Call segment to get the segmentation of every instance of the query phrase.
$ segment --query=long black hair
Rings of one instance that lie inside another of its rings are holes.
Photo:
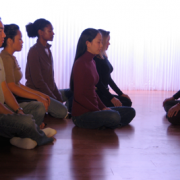
[[[46,27],[50,24],[51,24],[48,20],[41,18],[42,19],[38,19],[33,23],[28,23],[30,24],[26,25],[26,29],[28,37],[36,37],[40,36],[38,34],[38,30],[42,30],[43,31],[45,27]]]
[[[99,32],[98,30],[91,28],[87,28],[89,29],[86,29],[82,32],[80,37],[78,41],[76,52],[75,58],[74,61],[75,64],[75,61],[80,57],[87,51],[87,47],[86,43],[87,41],[92,42],[95,37],[96,37]],[[72,76],[73,68],[72,66],[72,68],[70,80],[70,88],[73,92],[74,88],[74,84]],[[72,65],[74,66],[74,64]]]
[[[19,26],[15,24],[10,24],[8,25],[4,25],[4,32],[6,35],[6,37],[4,39],[4,44],[3,42],[2,47],[6,48],[5,47],[7,46],[7,42],[8,38],[12,39],[14,42],[14,38],[17,34],[19,29]]]

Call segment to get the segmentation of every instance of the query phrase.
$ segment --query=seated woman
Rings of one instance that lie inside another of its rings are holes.
[[[179,91],[171,97],[170,98],[166,98],[163,102],[163,104],[164,108],[167,113],[166,118],[167,116],[168,121],[174,125],[180,125],[180,100],[176,100],[179,98],[180,98],[180,91]]]
[[[46,42],[51,41],[52,41],[54,35],[53,28],[50,22],[44,19],[38,19],[33,23],[29,23],[26,27],[27,33],[29,37],[38,37],[37,42],[37,43],[30,48],[27,59],[26,72],[26,80],[27,78],[26,86],[33,89],[37,90],[43,93],[48,95],[48,96],[57,100],[60,102],[65,102],[66,100],[66,106],[68,107],[68,111],[71,112],[72,103],[73,95],[70,89],[66,89],[58,90],[58,89],[55,82],[54,76],[53,63],[53,59],[52,54],[50,49],[51,45]]]
[[[110,32],[108,31],[103,30],[99,29],[99,31],[102,35],[103,42],[103,46],[100,53],[96,56],[94,58],[96,65],[97,71],[99,75],[99,81],[97,85],[96,86],[96,91],[99,96],[101,100],[107,107],[118,106],[130,106],[130,108],[132,104],[131,100],[128,95],[124,94],[118,87],[111,77],[111,74],[113,70],[113,68],[111,64],[108,59],[106,52],[107,49],[110,44],[109,42],[110,40]],[[114,95],[109,92],[108,84],[115,92],[119,95]]]
[[[23,42],[22,40],[22,36],[21,31],[20,31],[18,26],[14,24],[10,24],[12,25],[5,25],[5,32],[6,36],[4,40],[3,46],[4,48],[0,54],[3,61],[6,77],[6,81],[8,85],[9,88],[14,95],[24,98],[36,100],[43,103],[47,112],[51,114],[53,117],[60,118],[65,118],[67,114],[67,109],[63,104],[56,100],[52,98],[50,100],[49,96],[38,91],[29,88],[25,86],[20,83],[22,76],[21,68],[20,68],[16,59],[13,55],[15,51],[21,51]]]
[[[42,145],[48,143],[53,142],[54,139],[51,137],[56,134],[56,130],[49,128],[48,128],[41,130],[40,129],[35,122],[34,118],[32,115],[28,114],[25,115],[19,104],[18,104],[8,87],[6,82],[5,81],[5,76],[3,64],[1,57],[0,58],[0,137],[3,137],[9,139],[11,144],[20,148],[27,149],[31,149],[35,147],[37,145]],[[4,27],[0,18],[0,48],[3,42],[6,35],[5,35],[4,31]],[[44,110],[44,114],[41,114],[42,118],[44,117],[45,112]],[[3,105],[5,101],[6,105]]]
[[[135,116],[135,110],[130,107],[116,107],[108,108],[104,105],[95,91],[95,87],[99,81],[99,77],[97,72],[95,63],[93,59],[95,55],[99,54],[102,47],[102,38],[101,33],[97,30],[90,28],[83,31],[79,39],[76,52],[74,64],[72,70],[70,82],[70,87],[74,94],[73,104],[72,109],[72,119],[75,125],[79,127],[86,128],[112,128],[112,129],[129,124]]]

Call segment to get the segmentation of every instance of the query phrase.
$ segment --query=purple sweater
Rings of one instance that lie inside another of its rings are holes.
[[[62,101],[62,97],[61,94],[58,89],[55,82],[54,77],[53,60],[52,55],[50,49],[49,49],[51,45],[47,44],[47,47],[44,47],[37,39],[37,43],[33,46],[30,48],[27,59],[26,70],[26,80],[27,78],[26,86],[28,87],[39,91],[50,96],[51,97],[60,101]],[[48,55],[45,50],[45,48],[50,54]]]
[[[72,109],[72,116],[79,116],[85,113],[90,112],[97,111],[101,110],[106,107],[101,101],[95,90],[95,86],[98,82],[99,81],[99,77],[97,72],[95,63],[93,59],[94,55],[88,52],[86,52],[86,53],[76,60],[73,67],[73,71],[74,91],[74,97]]]

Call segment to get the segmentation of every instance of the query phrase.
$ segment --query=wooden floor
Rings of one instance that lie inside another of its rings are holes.
[[[1,145],[0,150],[0,180],[180,180],[180,127],[172,126],[166,119],[162,103],[165,98],[170,96],[175,92],[151,91],[130,91],[127,92],[132,99],[134,108],[136,109],[136,117],[129,126],[120,129],[112,130],[88,130],[75,127],[70,119],[64,120],[60,120],[47,116],[45,120],[50,127],[55,128],[58,132],[55,136],[56,140],[54,143],[38,147],[32,150],[24,150],[8,145]]]

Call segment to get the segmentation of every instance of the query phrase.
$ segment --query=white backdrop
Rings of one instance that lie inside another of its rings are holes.
[[[108,52],[109,59],[114,68],[112,76],[115,81],[122,90],[174,90],[176,91],[180,89],[180,74],[179,70],[180,64],[180,0],[90,0],[33,0],[29,1],[19,0],[0,1],[0,16],[4,24],[14,23],[19,25],[22,32],[24,42],[22,51],[15,54],[22,69],[24,76],[28,50],[36,41],[36,39],[29,39],[26,34],[25,27],[26,23],[33,22],[39,18],[45,18],[50,21],[54,27],[55,35],[51,50],[53,54],[54,60],[55,79],[59,88],[68,88],[70,75],[78,39],[81,33],[84,29],[89,27],[105,29],[111,32],[110,46]],[[25,83],[25,78],[20,82]]]

